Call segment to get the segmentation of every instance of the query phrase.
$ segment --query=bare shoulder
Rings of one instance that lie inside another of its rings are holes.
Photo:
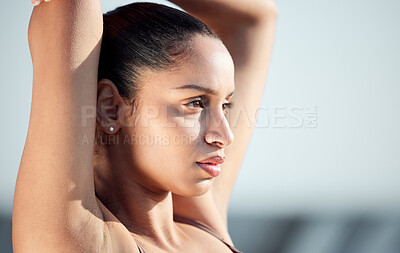
[[[109,211],[98,198],[96,198],[102,215],[102,220],[100,221],[104,227],[104,240],[102,248],[104,250],[101,252],[126,253],[132,253],[139,252],[137,244],[131,234],[125,226],[115,217],[116,216]]]

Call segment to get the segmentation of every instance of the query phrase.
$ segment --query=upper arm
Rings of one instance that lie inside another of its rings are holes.
[[[214,182],[212,191],[217,206],[221,213],[225,218],[231,193],[233,188],[254,128],[256,119],[256,114],[262,98],[274,40],[276,16],[276,8],[271,4],[270,8],[265,10],[265,15],[255,22],[241,25],[234,30],[226,30],[220,28],[220,35],[224,43],[232,56],[235,66],[235,93],[231,101],[233,105],[228,114],[228,120],[235,139],[234,143],[230,147],[226,149],[226,158],[221,170],[221,174]]]
[[[257,109],[261,101],[274,40],[277,11],[275,4],[272,0],[253,1],[243,0],[216,0],[212,1],[186,0],[171,0],[176,4],[204,22],[218,34],[232,56],[235,66],[235,94],[232,99],[233,105],[229,113],[229,122],[236,141],[226,150],[226,158],[220,174],[214,181],[212,190],[202,196],[189,198],[174,195],[174,212],[202,221],[212,227],[229,241],[229,236],[227,232],[227,209],[231,193],[252,133]]]
[[[103,230],[102,214],[95,199],[93,177],[93,142],[95,126],[95,117],[88,118],[84,109],[88,107],[94,108],[96,101],[97,70],[102,28],[102,13],[98,0],[59,0],[34,7],[29,26],[28,36],[33,65],[33,83],[31,111],[27,136],[18,174],[14,198],[13,215],[13,244],[15,252],[54,251],[61,249],[78,250],[87,239],[100,244],[103,240]]]

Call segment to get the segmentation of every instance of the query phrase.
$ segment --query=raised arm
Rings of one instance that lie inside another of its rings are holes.
[[[102,15],[99,0],[54,0],[49,3],[43,3],[34,8],[29,25],[28,37],[33,66],[33,82],[31,112],[27,137],[17,179],[13,210],[13,244],[14,252],[81,252],[87,241],[99,250],[103,242],[103,222],[98,222],[102,217],[95,197],[93,178],[93,143],[95,127],[95,117],[86,117],[89,112],[84,110],[96,108],[97,73],[102,27]]]
[[[232,100],[233,106],[229,114],[230,125],[235,138],[233,145],[226,150],[226,159],[222,167],[221,173],[214,183],[211,193],[201,197],[192,199],[177,197],[174,201],[177,213],[185,213],[212,225],[214,221],[210,220],[208,213],[214,211],[209,207],[205,207],[212,198],[222,219],[226,225],[228,202],[254,127],[256,112],[261,100],[264,88],[274,40],[275,26],[277,14],[277,8],[272,0],[181,0],[170,0],[204,22],[220,36],[232,56],[235,66],[235,93]],[[185,210],[192,210],[192,214],[188,214]],[[214,228],[223,233],[215,224]]]

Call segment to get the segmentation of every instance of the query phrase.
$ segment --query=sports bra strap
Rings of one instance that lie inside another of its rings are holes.
[[[195,220],[182,216],[174,214],[174,221],[194,226],[212,235],[221,241],[235,253],[242,253],[227,242],[214,230],[210,227],[199,221]]]
[[[134,239],[137,245],[139,252],[140,253],[146,253],[146,252],[142,245],[135,239]]]
[[[238,250],[231,245],[227,242],[214,230],[200,221],[195,220],[182,216],[174,214],[174,221],[194,226],[212,235],[221,241],[234,253],[242,253],[242,252]],[[138,247],[139,253],[146,253],[146,252],[142,245],[136,240],[135,241]]]

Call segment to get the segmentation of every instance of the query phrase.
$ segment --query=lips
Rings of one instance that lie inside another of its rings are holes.
[[[195,163],[204,170],[210,175],[213,177],[217,177],[220,174],[221,168],[219,164],[222,164],[224,161],[224,157],[222,156],[213,156],[215,157],[210,157],[201,161]]]
[[[222,156],[213,156],[198,162],[198,163],[215,164],[222,164],[224,161],[224,157]]]

